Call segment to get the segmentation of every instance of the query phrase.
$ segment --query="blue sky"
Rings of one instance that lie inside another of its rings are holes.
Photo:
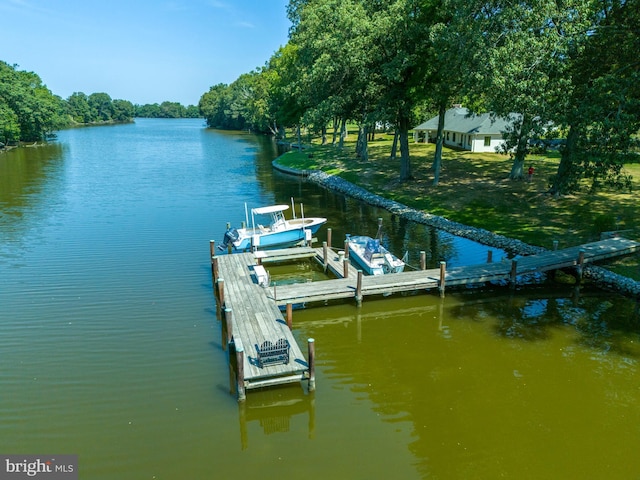
[[[213,84],[233,82],[239,76],[265,64],[276,50],[287,42],[290,23],[286,17],[286,0],[0,0],[0,59],[23,70],[35,72],[53,93],[65,98],[76,92],[92,93],[106,92],[114,99],[128,100],[136,104],[157,103],[176,100],[184,105],[197,104],[200,98]]]

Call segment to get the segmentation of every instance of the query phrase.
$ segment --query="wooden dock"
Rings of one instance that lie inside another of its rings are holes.
[[[310,390],[315,389],[314,362],[314,339],[308,339],[308,360],[306,360],[291,331],[291,311],[294,304],[306,305],[330,300],[353,299],[359,304],[365,296],[390,294],[402,292],[438,289],[442,296],[446,287],[505,280],[515,285],[517,276],[572,267],[580,278],[584,265],[609,258],[634,253],[640,249],[640,243],[622,238],[612,238],[575,247],[516,258],[510,261],[457,267],[448,269],[443,261],[438,269],[418,270],[379,276],[364,276],[337,252],[325,245],[321,248],[301,247],[272,251],[215,256],[214,241],[210,246],[214,287],[222,313],[224,341],[229,350],[230,365],[234,368],[238,398],[244,400],[245,390],[308,380]],[[337,278],[316,282],[274,286],[264,281],[265,267],[271,262],[294,261],[313,258]],[[290,347],[288,362],[272,364],[263,363],[260,356],[261,346],[267,341],[273,344],[283,338]],[[279,307],[286,307],[286,320]]]
[[[298,382],[304,379],[308,379],[313,389],[313,366],[306,360],[278,306],[265,295],[266,288],[259,285],[254,268],[257,264],[257,260],[253,253],[244,253],[212,257],[212,266],[217,270],[214,274],[216,290],[223,320],[223,330],[224,340],[229,350],[230,359],[238,378],[236,386],[239,399],[244,399],[245,390],[275,385]],[[285,339],[290,346],[288,362],[264,365],[260,362],[259,349],[266,340],[274,344],[280,339]],[[312,338],[308,349],[312,352]]]
[[[438,289],[442,293],[445,287],[484,283],[494,281],[507,280],[514,285],[518,276],[572,267],[576,269],[580,275],[585,264],[636,252],[640,247],[640,243],[622,238],[613,238],[579,246],[517,258],[508,262],[499,262],[456,267],[447,270],[445,265],[441,264],[439,269],[408,271],[403,273],[377,276],[367,276],[357,275],[329,281],[289,285],[278,287],[275,293],[270,289],[271,299],[278,305],[282,306],[289,303],[304,304],[313,302],[351,298],[361,301],[365,296],[390,294],[411,291]]]

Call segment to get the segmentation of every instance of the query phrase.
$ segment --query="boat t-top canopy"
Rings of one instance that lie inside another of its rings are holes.
[[[270,214],[287,210],[290,207],[287,205],[272,205],[274,206],[269,206],[256,208],[252,209],[252,213],[257,215]]]

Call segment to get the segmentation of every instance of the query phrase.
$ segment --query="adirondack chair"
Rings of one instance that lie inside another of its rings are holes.
[[[280,338],[274,345],[271,341],[266,340],[257,348],[258,358],[261,367],[280,364],[288,364],[289,360],[290,346],[288,341],[284,338]]]

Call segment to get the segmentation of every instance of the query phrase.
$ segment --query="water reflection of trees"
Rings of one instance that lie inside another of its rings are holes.
[[[553,328],[561,326],[573,326],[579,334],[579,344],[588,347],[607,352],[611,351],[624,355],[634,354],[625,345],[630,334],[640,335],[640,317],[636,303],[621,298],[617,301],[610,301],[610,294],[599,291],[581,295],[580,288],[576,287],[571,295],[561,292],[538,291],[531,287],[527,288],[500,299],[484,295],[480,298],[467,300],[462,304],[454,308],[452,313],[460,318],[473,318],[481,312],[494,318],[496,322],[494,328],[497,335],[507,338],[534,341],[547,339]]]

